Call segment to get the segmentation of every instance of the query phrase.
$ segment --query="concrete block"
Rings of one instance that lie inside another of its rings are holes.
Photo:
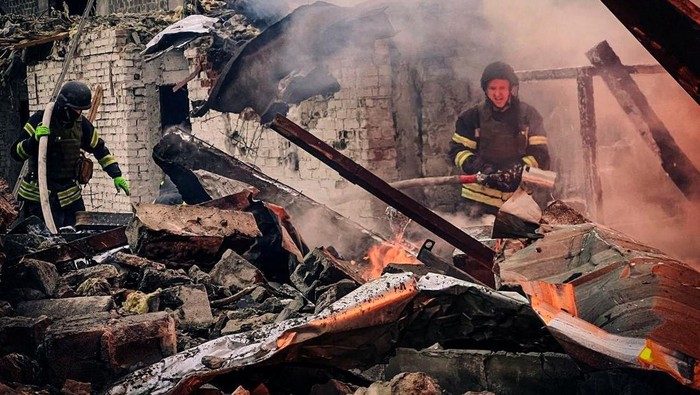
[[[51,318],[58,319],[73,316],[94,314],[108,311],[114,308],[114,300],[109,296],[95,296],[91,297],[82,297],[38,300],[19,303],[16,308],[17,315],[28,317],[39,317],[43,315]]]

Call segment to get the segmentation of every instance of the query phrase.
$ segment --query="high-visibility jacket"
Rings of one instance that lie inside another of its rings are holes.
[[[77,174],[77,167],[81,149],[94,155],[103,169],[113,178],[122,175],[116,159],[109,151],[93,126],[87,119],[81,116],[76,122],[67,126],[53,118],[49,127],[51,132],[47,139],[47,184],[49,192],[57,195],[60,206],[64,207],[82,198],[80,186],[76,180]],[[38,175],[38,143],[34,136],[36,129],[43,117],[43,111],[39,111],[30,117],[11,149],[11,154],[14,159],[20,161],[29,160],[29,173],[21,180],[18,194],[21,199],[38,202],[39,198]]]
[[[450,146],[450,155],[456,166],[467,174],[475,174],[485,169],[477,168],[485,163],[492,171],[505,170],[519,161],[529,166],[548,169],[550,160],[548,152],[546,135],[541,116],[533,107],[516,99],[512,100],[511,106],[504,111],[495,110],[488,99],[464,111],[458,118]],[[475,184],[462,184],[462,197],[499,208],[513,193]]]

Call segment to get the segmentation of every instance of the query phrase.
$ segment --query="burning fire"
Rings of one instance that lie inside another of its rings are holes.
[[[369,261],[369,266],[362,276],[368,281],[380,277],[382,272],[385,267],[392,263],[405,264],[420,264],[417,259],[408,253],[406,249],[402,245],[402,239],[400,236],[392,242],[386,242],[370,247],[364,259]]]

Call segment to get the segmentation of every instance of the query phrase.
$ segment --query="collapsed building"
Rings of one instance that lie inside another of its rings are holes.
[[[497,44],[481,38],[468,42],[470,29],[489,29],[480,1],[463,4],[425,2],[417,11],[403,7],[346,9],[320,3],[293,13],[256,13],[221,2],[199,2],[208,17],[165,34],[184,14],[109,15],[118,11],[148,11],[149,1],[136,8],[108,9],[99,3],[83,36],[69,77],[84,80],[103,91],[96,124],[133,183],[132,197],[114,197],[111,183],[98,172],[85,191],[89,212],[128,213],[103,217],[85,216],[80,224],[87,234],[115,220],[109,231],[65,241],[43,235],[39,224],[28,224],[6,236],[3,285],[8,303],[3,333],[23,340],[4,350],[10,382],[123,393],[194,392],[206,381],[223,391],[261,386],[273,392],[315,392],[351,393],[372,383],[371,374],[345,371],[379,366],[387,375],[415,370],[428,371],[449,391],[488,390],[498,393],[553,392],[575,387],[614,392],[625,386],[639,386],[656,391],[687,391],[696,385],[697,346],[669,335],[681,317],[667,312],[696,311],[697,272],[674,258],[582,219],[499,262],[497,280],[521,293],[494,293],[471,274],[442,262],[453,257],[422,255],[426,270],[398,265],[383,270],[412,271],[416,276],[389,274],[373,284],[365,257],[370,246],[394,238],[392,219],[382,220],[387,203],[357,192],[356,181],[317,161],[312,155],[264,126],[279,111],[380,178],[393,181],[455,173],[444,149],[459,111],[481,94],[474,82],[484,63],[502,54]],[[17,42],[3,59],[8,90],[4,127],[21,127],[21,115],[42,108],[53,88],[69,43],[65,32],[74,20],[46,16],[44,27],[55,34]],[[594,174],[586,176],[590,190],[575,181],[588,167],[583,157],[572,162],[556,160],[560,182],[557,195],[590,216],[602,215]],[[395,28],[399,21],[430,25],[453,13],[474,22],[460,34],[433,29],[422,40],[445,43],[439,47],[405,46]],[[418,202],[432,209],[455,212],[460,202],[452,185],[406,191]],[[159,208],[152,205],[166,173],[190,207]],[[600,277],[628,279],[610,291],[618,296],[614,305],[602,307],[594,294]],[[435,360],[450,360],[469,371],[430,371]],[[550,139],[575,139],[585,148],[585,135],[556,131]],[[21,32],[28,24],[10,16],[4,28]],[[640,284],[655,284],[651,294],[624,291]],[[10,181],[17,171],[7,158],[2,165]],[[557,71],[519,73],[524,81]],[[671,292],[674,304],[657,303],[659,294]],[[584,67],[562,72],[569,78],[591,70]],[[5,152],[16,132],[3,130]],[[620,337],[590,336],[602,327]],[[396,346],[406,347],[387,365],[386,358]],[[608,368],[601,377],[584,373],[590,368]],[[625,368],[662,370],[665,374],[631,372]],[[384,263],[418,263],[411,256]],[[552,262],[552,273],[538,269],[542,261]],[[575,269],[558,267],[556,263],[576,261]],[[313,21],[323,31],[300,29]],[[635,319],[620,318],[634,305]],[[557,244],[584,239],[561,250]],[[149,367],[118,379],[130,371],[151,363]],[[639,65],[634,71],[659,72]],[[620,151],[619,144],[600,149]],[[180,13],[194,11],[182,3]],[[288,374],[271,373],[282,366]]]

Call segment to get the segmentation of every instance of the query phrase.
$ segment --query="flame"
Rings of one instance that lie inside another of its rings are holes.
[[[370,247],[364,259],[369,261],[369,266],[362,276],[368,281],[380,277],[382,272],[385,267],[392,263],[405,264],[414,264],[419,265],[420,263],[415,257],[409,254],[405,247],[402,246],[402,237],[398,235],[397,239],[391,242],[386,242]]]

